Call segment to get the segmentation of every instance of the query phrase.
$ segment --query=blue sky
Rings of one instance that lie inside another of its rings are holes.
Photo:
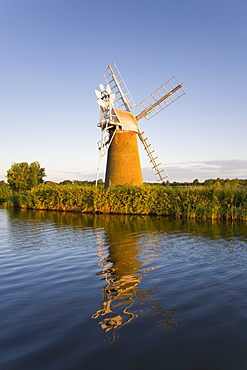
[[[137,0],[120,2],[113,1],[45,0],[0,0],[0,116],[1,137],[0,156],[0,180],[5,180],[6,172],[14,162],[29,162],[38,161],[46,170],[47,180],[60,181],[65,179],[78,180],[95,179],[98,159],[97,142],[101,135],[98,127],[99,111],[94,92],[98,85],[105,82],[102,73],[109,63],[116,62],[136,104],[140,102],[174,75],[183,83],[186,94],[149,121],[141,120],[140,125],[147,135],[169,175],[169,181],[192,181],[196,178],[202,181],[208,178],[247,178],[247,121],[246,117],[247,83],[247,2],[243,0],[174,1],[158,0],[147,2]],[[143,148],[140,147],[144,181],[156,181]]]

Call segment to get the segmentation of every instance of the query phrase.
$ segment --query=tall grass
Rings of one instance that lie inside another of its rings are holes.
[[[96,213],[142,214],[148,214],[179,217],[209,219],[234,219],[247,220],[247,191],[234,188],[214,187],[198,187],[176,188],[144,185],[140,186],[123,186],[105,190],[97,187],[92,187],[72,185],[54,185],[42,184],[29,191],[16,194],[9,197],[7,201],[8,206],[45,210],[74,211]]]

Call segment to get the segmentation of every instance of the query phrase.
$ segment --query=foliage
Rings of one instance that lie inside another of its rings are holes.
[[[155,186],[146,185],[140,186],[121,186],[105,190],[101,187],[91,186],[48,184],[42,184],[28,191],[22,192],[12,197],[12,204],[17,207],[37,209],[102,213],[140,214],[144,214],[191,218],[212,219],[234,219],[247,220],[247,190],[230,187],[223,187],[211,186],[207,187],[199,186],[187,187]]]
[[[69,185],[74,183],[70,180],[64,180],[58,184],[63,185]]]
[[[95,180],[91,181],[87,180],[74,180],[73,183],[74,185],[85,186],[94,186],[96,185],[96,181]],[[97,186],[102,188],[104,187],[104,183],[102,179],[99,179],[97,183]]]
[[[10,197],[13,195],[13,191],[6,185],[4,186],[0,186],[0,202],[4,202]]]
[[[199,182],[199,180],[194,178],[193,182],[177,182],[175,181],[171,183],[167,180],[164,185],[166,186],[177,187],[181,188],[194,186],[201,187],[235,187],[233,188],[240,187],[247,187],[247,179],[236,179],[238,178],[232,179],[221,179],[219,178],[215,179],[208,179],[203,182]],[[155,186],[159,185],[156,183],[149,183],[149,185]]]
[[[45,174],[45,168],[41,168],[39,162],[34,162],[29,165],[27,162],[22,162],[20,163],[14,163],[11,167],[7,172],[7,180],[10,187],[13,191],[24,191],[29,190],[37,186],[38,184],[43,183],[43,179],[46,175]]]

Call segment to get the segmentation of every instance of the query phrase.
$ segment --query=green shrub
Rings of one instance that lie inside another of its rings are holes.
[[[8,198],[12,196],[13,192],[8,186],[1,186],[0,189],[0,202],[6,202]]]

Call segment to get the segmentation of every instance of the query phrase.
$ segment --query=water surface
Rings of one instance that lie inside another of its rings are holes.
[[[247,275],[246,271],[247,253],[247,228],[246,223],[176,220],[159,217],[108,215],[92,215],[38,211],[17,211],[0,209],[0,228],[1,232],[0,249],[0,369],[105,369],[109,368],[126,369],[247,369]]]

